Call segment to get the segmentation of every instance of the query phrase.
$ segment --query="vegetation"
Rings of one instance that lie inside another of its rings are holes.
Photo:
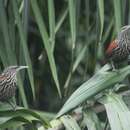
[[[107,1],[101,0],[94,1],[86,0],[0,0],[0,63],[1,71],[8,66],[13,65],[26,65],[30,67],[26,72],[22,72],[18,77],[18,91],[14,100],[18,104],[16,112],[6,103],[0,102],[0,129],[3,130],[7,128],[10,130],[24,130],[28,129],[33,130],[42,130],[51,128],[60,130],[65,127],[68,130],[88,130],[130,130],[129,89],[130,84],[128,75],[130,74],[130,66],[126,64],[120,68],[117,72],[110,70],[110,66],[106,62],[104,51],[108,45],[114,38],[119,31],[121,27],[130,23],[130,0],[111,0]]]

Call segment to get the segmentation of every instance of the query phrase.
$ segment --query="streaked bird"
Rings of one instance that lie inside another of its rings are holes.
[[[116,40],[114,40],[111,42],[106,50],[106,54],[107,58],[115,63],[118,63],[128,59],[128,57],[130,53],[130,25],[125,25],[127,26],[123,26],[115,39]]]
[[[7,68],[3,71],[4,72],[0,74],[0,101],[5,101],[9,103],[8,100],[14,96],[15,96],[16,86],[17,78],[16,76],[17,72],[18,72],[23,69],[28,68],[28,66],[11,66]]]

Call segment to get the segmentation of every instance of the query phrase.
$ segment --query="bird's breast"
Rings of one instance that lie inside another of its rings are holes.
[[[106,51],[106,56],[109,57],[112,55],[114,49],[116,49],[118,47],[117,40],[115,40],[111,42],[108,47]]]
[[[0,85],[0,101],[4,101],[9,99],[15,95],[16,87],[16,82],[5,82],[1,84]]]

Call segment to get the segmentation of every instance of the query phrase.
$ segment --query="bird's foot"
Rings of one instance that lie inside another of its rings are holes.
[[[111,67],[108,71],[114,72],[118,74],[121,72],[119,71],[121,70],[117,69]]]
[[[117,69],[116,64],[115,66],[112,60],[111,63],[111,71],[113,72],[117,72],[115,73],[119,74],[119,69]]]

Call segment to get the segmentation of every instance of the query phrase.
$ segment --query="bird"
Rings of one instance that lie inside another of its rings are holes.
[[[6,68],[0,75],[0,101],[2,102],[6,102],[10,104],[13,108],[15,108],[14,105],[11,104],[13,103],[9,102],[10,99],[15,96],[16,87],[17,83],[17,76],[16,76],[19,71],[23,69],[28,68],[28,66],[10,66]]]
[[[128,58],[130,54],[130,25],[125,25],[127,26],[123,26],[115,39],[109,44],[105,52],[106,54],[107,61],[108,59],[112,64],[111,64],[113,69],[117,69],[115,67],[117,66],[113,64],[117,64],[118,64],[126,60],[128,60]]]

